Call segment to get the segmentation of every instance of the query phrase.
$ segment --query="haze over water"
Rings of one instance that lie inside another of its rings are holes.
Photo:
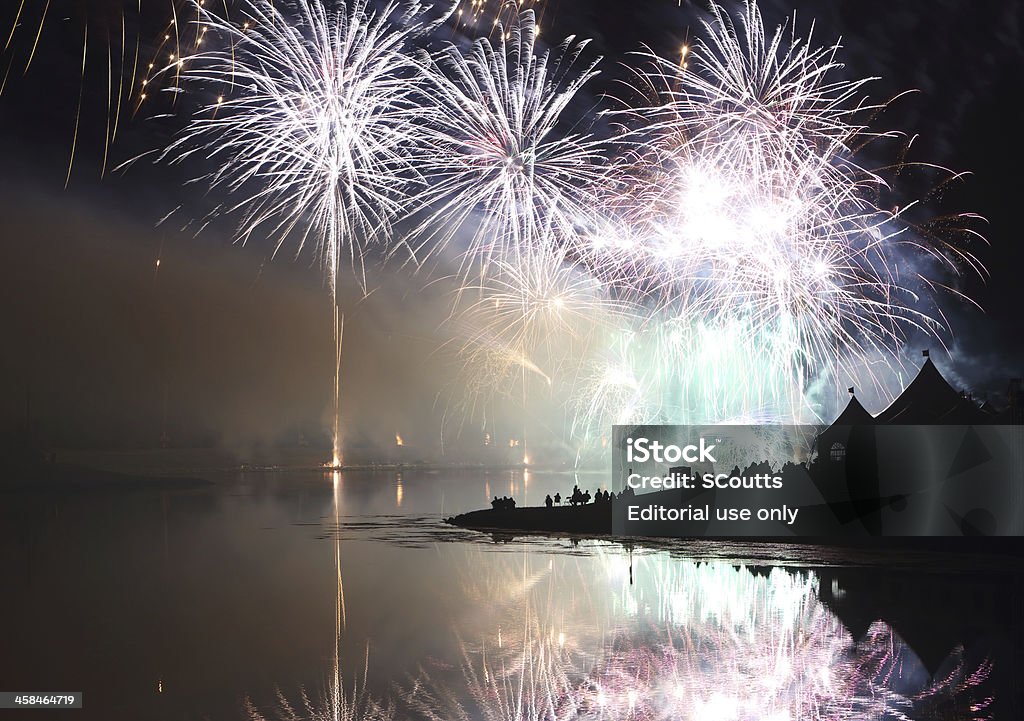
[[[520,504],[542,504],[545,494],[608,485],[605,475],[508,471],[325,472],[305,469],[241,470],[209,467],[210,459],[163,453],[90,457],[96,464],[154,472],[161,469],[210,479],[208,486],[169,491],[143,489],[123,493],[5,494],[0,505],[0,616],[4,629],[0,653],[0,685],[6,690],[84,691],[84,711],[32,712],[34,718],[127,719],[238,719],[254,712],[278,719],[278,691],[301,712],[303,687],[328,718],[319,696],[332,688],[336,655],[344,689],[366,686],[366,694],[394,706],[395,718],[656,718],[660,717],[791,718],[817,708],[824,718],[880,718],[879,691],[910,698],[962,662],[965,676],[992,660],[992,675],[968,689],[966,698],[1008,700],[1006,679],[1019,677],[1022,666],[1013,637],[1000,638],[999,611],[1022,590],[1020,564],[1012,558],[917,551],[845,551],[805,545],[674,541],[648,547],[563,539],[499,539],[446,526],[441,517],[486,506],[492,496],[513,495]],[[915,702],[913,718],[967,718],[940,704]]]

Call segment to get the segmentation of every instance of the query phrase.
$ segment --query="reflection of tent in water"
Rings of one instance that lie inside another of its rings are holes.
[[[1008,427],[1020,422],[1018,381],[1011,381],[1008,407],[997,411],[990,402],[980,406],[969,393],[954,390],[925,353],[926,359],[915,378],[887,408],[873,416],[854,395],[834,423],[820,433],[815,443],[817,454],[809,472],[838,516],[858,520],[869,534],[896,532],[900,535],[959,532],[969,534],[1008,533],[1007,520],[996,518],[1014,505],[1002,505],[1014,485],[1014,469],[1019,469],[1020,435]]]
[[[1019,584],[1013,573],[1002,574],[977,571],[971,574],[937,573],[926,570],[926,564],[918,565],[911,554],[905,557],[895,556],[893,567],[840,567],[817,569],[820,580],[819,597],[837,616],[855,639],[869,637],[880,618],[906,643],[930,677],[939,677],[948,670],[949,662],[963,656],[963,644],[972,649],[970,655],[976,662],[983,659],[993,644],[1007,641],[1018,645],[1024,635],[1020,630],[1009,639],[1004,619],[1014,616],[1014,601]],[[1003,671],[1016,684],[1013,670],[1020,666],[1015,664]],[[961,561],[946,560],[968,566],[973,563],[966,557]]]

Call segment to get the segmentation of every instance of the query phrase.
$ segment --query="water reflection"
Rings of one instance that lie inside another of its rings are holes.
[[[273,719],[305,719],[309,721],[392,721],[395,716],[394,707],[382,704],[370,692],[367,687],[369,648],[365,650],[365,660],[361,677],[346,685],[342,675],[343,637],[347,622],[341,561],[342,557],[341,537],[335,533],[333,540],[335,607],[332,651],[333,655],[329,677],[320,691],[312,693],[304,687],[299,690],[295,699],[291,699],[279,688],[276,694],[276,702],[271,712],[262,711],[249,697],[245,703],[245,711],[250,721],[269,721]],[[335,526],[340,526],[342,513],[342,473],[336,470],[330,472],[332,491],[332,515]],[[398,475],[399,495],[401,479]]]
[[[1007,705],[1022,668],[1016,608],[1022,591],[1020,563],[1000,554],[837,549],[803,544],[694,541],[629,546],[605,541],[531,538],[494,543],[489,536],[444,525],[443,515],[480,507],[512,485],[519,499],[527,491],[520,472],[438,472],[408,468],[403,473],[231,472],[211,486],[176,492],[3,498],[0,508],[0,563],[14,582],[0,596],[0,617],[20,620],[6,627],[0,672],[14,686],[33,687],[51,678],[84,690],[91,702],[82,719],[335,719],[387,721],[498,719],[928,719],[1017,718],[1019,706]],[[530,471],[530,498],[601,485],[601,477]],[[954,647],[965,640],[969,656]]]
[[[812,570],[750,567],[722,561],[687,560],[663,551],[635,553],[612,544],[599,544],[582,556],[540,554],[531,550],[500,554],[459,545],[440,546],[440,557],[460,570],[459,594],[475,612],[449,618],[456,651],[450,658],[422,658],[419,671],[386,702],[370,700],[364,679],[345,691],[336,655],[329,690],[315,704],[302,694],[302,714],[285,701],[278,718],[527,721],[713,719],[717,721],[757,721],[989,718],[992,699],[984,692],[991,664],[967,665],[961,648],[953,649],[934,677],[893,628],[878,620],[857,640],[821,598],[820,576]],[[344,619],[340,554],[341,534],[335,534],[338,618],[336,648],[340,654]],[[831,582],[830,594],[840,598],[843,591]],[[335,523],[343,525],[335,495]],[[250,718],[265,719],[250,705]]]
[[[444,671],[426,672],[404,696],[413,718],[442,719],[701,719],[734,720],[984,718],[991,700],[980,690],[990,671],[989,663],[970,670],[956,649],[933,680],[914,653],[889,626],[877,621],[857,643],[839,620],[819,599],[817,574],[774,569],[764,574],[720,562],[695,563],[656,554],[642,557],[631,584],[623,555],[607,554],[597,560],[603,573],[594,589],[584,575],[566,576],[586,567],[549,560],[539,566],[525,557],[521,568],[491,561],[496,578],[474,572],[464,592],[495,609],[494,627],[476,643],[463,643],[459,677],[453,682]]]
[[[334,657],[330,693],[330,700],[333,708],[349,707],[346,703],[347,699],[342,688],[341,667],[341,653],[342,633],[346,624],[346,618],[344,598],[344,591],[341,568],[341,537],[336,537],[334,541],[335,577],[336,598],[335,602]],[[342,479],[341,471],[333,471],[331,475],[332,485],[332,505],[335,524],[340,523],[341,507],[340,491]],[[340,716],[335,712],[335,718],[347,718],[347,716]]]
[[[259,709],[250,698],[246,700],[244,710],[250,721],[276,721],[280,719],[315,721],[393,721],[395,714],[395,708],[381,705],[368,693],[365,683],[348,688],[333,686],[327,691],[316,694],[312,694],[303,688],[296,695],[296,699],[291,699],[283,691],[278,690],[275,704],[270,711]]]

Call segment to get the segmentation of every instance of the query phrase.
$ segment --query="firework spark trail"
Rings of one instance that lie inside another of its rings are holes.
[[[507,346],[520,349],[523,355],[533,356],[543,351],[543,356],[557,358],[562,355],[564,344],[578,345],[581,350],[587,347],[594,331],[596,310],[612,313],[617,309],[603,298],[603,289],[598,281],[571,264],[564,249],[556,247],[522,250],[514,262],[503,257],[495,261],[489,274],[480,285],[464,287],[472,301],[465,314],[480,317],[479,325],[486,336],[504,338]]]
[[[19,0],[0,55],[7,65],[0,87],[0,96],[6,91],[11,70],[21,62],[22,75],[27,76],[35,63],[47,53],[53,34],[49,27],[62,22],[78,21],[82,45],[76,108],[69,144],[70,148],[65,185],[70,181],[82,132],[94,111],[102,112],[105,117],[100,175],[105,177],[113,145],[125,123],[122,108],[131,104],[138,109],[146,98],[156,63],[181,56],[182,41],[176,26],[180,8],[190,4],[192,0],[167,0],[148,4],[144,12],[141,0],[84,0],[69,8],[70,18],[51,12],[51,0]],[[140,55],[151,53],[147,71],[140,73]],[[101,77],[94,61],[104,53],[106,60]],[[93,92],[91,84],[97,82],[105,85],[105,93]],[[151,26],[163,27],[159,33],[153,33]],[[65,80],[60,85],[73,86]]]
[[[496,36],[427,53],[431,34],[467,8],[387,5],[375,13],[366,1],[297,0],[279,8],[264,0],[244,0],[227,16],[196,3],[169,2],[171,20],[147,65],[127,49],[124,15],[120,19],[120,70],[114,92],[114,49],[108,37],[106,144],[117,134],[122,99],[140,77],[139,104],[150,87],[163,86],[174,100],[183,88],[196,88],[210,101],[162,156],[176,162],[197,154],[216,167],[203,178],[231,198],[211,214],[238,213],[241,241],[257,233],[314,250],[322,260],[336,307],[338,270],[345,259],[361,273],[365,250],[374,244],[419,260],[451,249],[458,258],[462,325],[472,326],[462,358],[482,378],[499,366],[497,393],[521,384],[525,409],[527,377],[545,378],[541,392],[573,402],[574,428],[584,437],[609,420],[649,413],[665,421],[701,422],[755,418],[801,422],[829,413],[811,388],[881,385],[911,333],[937,336],[947,329],[935,299],[952,285],[944,277],[981,267],[968,251],[909,221],[913,202],[894,212],[880,208],[887,180],[860,161],[862,145],[897,135],[868,130],[871,117],[885,106],[859,100],[869,79],[839,80],[838,45],[816,46],[793,27],[767,30],[755,3],[746,2],[736,17],[714,5],[702,37],[678,59],[643,53],[631,91],[645,101],[608,113],[625,131],[607,142],[571,125],[567,110],[597,73],[596,64],[580,62],[587,43],[571,37],[549,52],[538,45],[536,16],[529,11],[502,18]],[[553,297],[537,290],[561,282],[580,303],[555,315]],[[510,8],[476,1],[468,9],[480,17]],[[47,14],[42,4],[38,28],[32,20],[33,54]],[[569,324],[601,328],[575,335]]]
[[[716,6],[695,51],[679,62],[646,54],[635,86],[649,101],[611,114],[626,130],[611,146],[619,159],[609,168],[598,145],[585,135],[573,189],[556,188],[547,224],[559,230],[540,247],[558,247],[603,289],[589,310],[599,318],[611,307],[632,309],[586,353],[566,346],[561,361],[578,365],[567,383],[573,430],[580,438],[597,438],[610,422],[801,422],[822,420],[833,408],[815,390],[825,386],[865,385],[882,391],[911,333],[937,337],[947,329],[935,298],[940,285],[920,270],[932,262],[948,271],[982,270],[971,254],[941,239],[923,235],[898,211],[881,210],[877,199],[889,189],[884,178],[857,160],[862,145],[897,135],[868,131],[870,117],[884,107],[856,100],[870,79],[836,80],[838,45],[815,48],[811,40],[780,28],[768,35],[755,3],[747,3],[737,20]],[[469,333],[463,355],[501,393],[516,383],[514,370],[540,365],[548,378],[555,375],[526,342],[546,330],[547,314],[531,313],[530,265],[543,256],[532,252],[545,221],[531,212],[540,185],[535,177],[508,175],[519,157],[501,150],[480,165],[492,135],[466,133],[445,147],[465,165],[452,167],[466,183],[455,206],[433,203],[429,239],[476,221],[463,261],[486,276],[461,286],[479,292],[479,303],[468,303],[462,320],[479,325]],[[498,102],[484,107],[485,129],[501,125],[508,114]],[[478,63],[473,68],[490,82],[508,75],[506,65]],[[499,299],[489,310],[482,286],[496,285]],[[502,274],[518,287],[506,294]],[[475,393],[485,383],[464,384]]]
[[[534,13],[537,19],[537,34],[539,34],[541,25],[548,12],[547,3],[541,0],[456,0],[451,13],[452,29],[459,32],[469,32],[493,38],[507,36],[507,28],[515,23],[517,16],[524,11],[528,10]]]

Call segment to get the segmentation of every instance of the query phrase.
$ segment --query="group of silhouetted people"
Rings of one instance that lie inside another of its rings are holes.
[[[491,502],[493,510],[507,510],[514,509],[516,505],[514,498],[504,496],[499,499],[496,495]]]
[[[592,502],[595,504],[607,503],[611,502],[613,495],[608,491],[597,490],[593,496],[591,494],[589,490],[581,490],[578,486],[574,486],[572,494],[565,499],[566,503],[573,506],[581,505],[585,505]],[[545,498],[545,506],[549,508],[555,505],[562,505],[562,494],[556,493],[553,498],[549,493]]]
[[[564,499],[566,503],[573,506],[584,505],[591,503],[597,504],[610,503],[615,497],[612,493],[606,490],[596,490],[593,497],[589,491],[581,490],[578,486],[574,486],[572,494]],[[516,507],[514,498],[504,496],[500,498],[495,496],[491,502],[492,510],[510,510]],[[563,499],[560,493],[556,493],[553,497],[548,493],[545,498],[545,506],[550,508],[556,505],[562,505]],[[617,496],[620,498],[626,495],[630,496],[634,495],[632,488],[628,488]]]

